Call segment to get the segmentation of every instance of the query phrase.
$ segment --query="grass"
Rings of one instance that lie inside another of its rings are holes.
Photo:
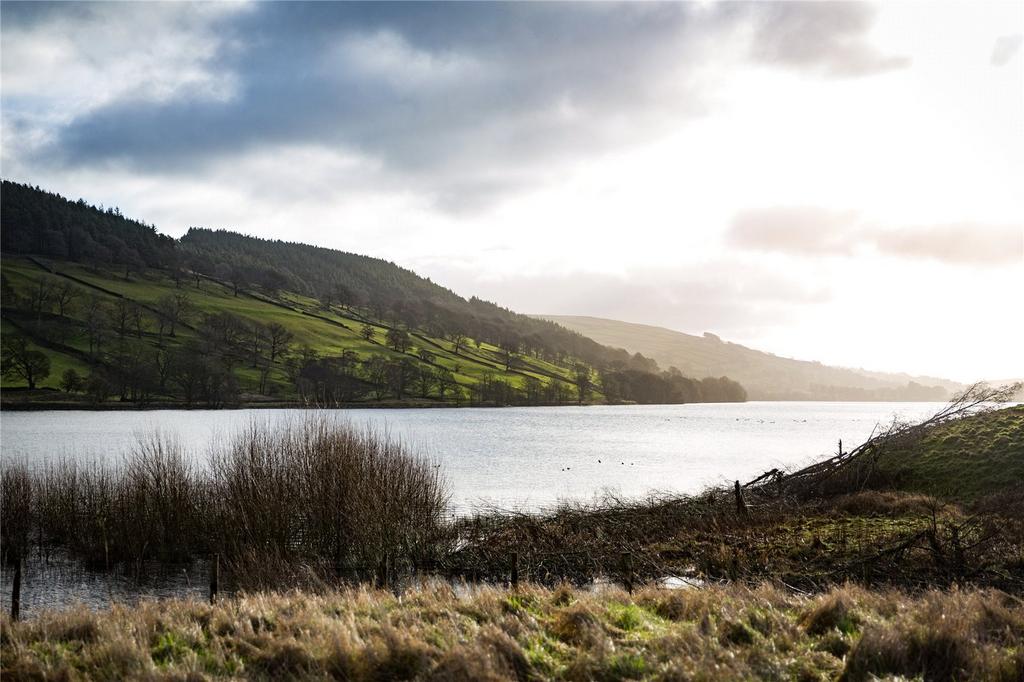
[[[1024,482],[1024,405],[967,417],[939,425],[910,447],[898,448],[882,453],[878,465],[885,475],[897,480],[900,489],[965,501],[974,501],[1014,483]]]
[[[513,592],[498,588],[453,589],[447,583],[428,583],[400,595],[361,588],[338,591],[246,594],[211,605],[192,601],[145,602],[98,613],[79,608],[13,624],[4,617],[0,642],[0,674],[11,679],[139,678],[184,679],[232,678],[265,679],[608,680],[749,679],[861,681],[887,677],[933,680],[1017,680],[1024,667],[1024,609],[1018,599],[997,591],[956,589],[912,594],[840,586],[815,596],[803,596],[771,585],[714,587],[698,590],[641,589],[631,596],[620,590],[580,591],[564,586],[551,589],[525,585]]]
[[[416,338],[410,352],[402,355],[385,346],[384,339],[388,327],[380,321],[370,322],[375,332],[371,342],[360,336],[363,316],[336,306],[324,311],[316,300],[288,292],[279,294],[276,305],[261,294],[240,293],[237,297],[230,288],[208,279],[202,279],[198,285],[191,278],[182,283],[182,290],[187,292],[195,309],[194,317],[221,312],[229,312],[246,320],[269,324],[276,321],[294,334],[294,346],[308,346],[324,356],[338,356],[344,351],[354,351],[361,361],[378,353],[392,358],[403,357],[421,363],[417,355],[420,346],[426,346],[435,356],[434,364],[452,371],[460,384],[469,388],[492,374],[503,379],[516,389],[523,390],[527,375],[546,383],[557,380],[567,382],[572,380],[571,370],[531,356],[519,356],[517,369],[506,373],[501,350],[488,344],[477,347],[471,343],[457,356],[450,341],[428,336],[424,342]],[[125,279],[122,272],[93,269],[76,263],[54,262],[55,277],[71,277],[112,293],[108,294],[78,284],[83,293],[111,300],[118,294],[150,308],[162,297],[178,290],[172,280],[162,272],[151,270]],[[4,272],[15,292],[24,293],[46,272],[27,258],[13,257],[4,260]],[[80,367],[78,361],[53,350],[45,349],[54,367],[61,371],[68,366]],[[258,382],[256,371],[247,372],[243,369],[237,372],[244,392],[255,392]],[[275,393],[286,396],[293,393],[281,367],[271,375],[278,385]],[[71,334],[66,343],[81,350],[85,348],[84,338]],[[59,381],[59,373],[52,370],[50,377],[40,384],[55,387]],[[189,329],[178,329],[177,343],[184,342],[193,335]],[[19,382],[4,378],[3,387],[19,386]],[[601,401],[601,395],[595,392],[591,399]]]
[[[73,369],[83,378],[89,375],[90,369],[88,365],[77,357],[48,348],[41,347],[36,344],[30,342],[29,347],[34,350],[38,350],[44,352],[50,360],[50,371],[48,377],[36,383],[38,388],[48,388],[59,389],[63,373],[68,369]],[[4,320],[0,326],[0,334],[5,335],[17,333],[16,328]],[[11,382],[4,378],[2,387],[6,388],[19,385],[17,381]]]

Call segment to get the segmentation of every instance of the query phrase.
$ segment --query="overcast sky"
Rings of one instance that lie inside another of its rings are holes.
[[[54,4],[2,3],[2,176],[111,206],[177,237],[194,225],[322,245],[394,260],[467,296],[475,294],[523,312],[603,316],[721,337],[780,354],[849,366],[923,373],[962,380],[1024,376],[1024,2],[997,4],[694,3],[690,4]]]

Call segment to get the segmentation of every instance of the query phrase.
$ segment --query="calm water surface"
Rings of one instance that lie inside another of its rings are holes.
[[[897,416],[917,420],[940,410],[941,403],[748,403],[740,404],[699,404],[668,406],[613,406],[497,409],[337,410],[335,415],[354,424],[383,430],[440,463],[451,485],[454,512],[465,512],[483,503],[534,510],[568,499],[588,501],[607,492],[636,498],[655,492],[695,492],[710,484],[738,479],[746,481],[774,467],[793,467],[835,452],[839,438],[847,449],[869,437],[876,426]],[[61,457],[116,463],[141,435],[157,430],[176,437],[201,466],[210,448],[253,422],[274,425],[303,419],[304,410],[169,411],[108,411],[0,412],[0,453],[5,461],[22,460],[38,467]],[[201,564],[147,571],[143,582],[136,582],[134,575],[89,573],[64,562],[48,565],[35,556],[27,562],[22,593],[22,613],[29,617],[43,608],[60,608],[79,602],[95,608],[140,598],[204,594],[208,570]],[[9,608],[12,572],[5,568],[0,576],[0,607]]]
[[[483,502],[529,509],[544,507],[563,499],[590,499],[607,491],[631,497],[658,491],[695,492],[709,484],[737,479],[747,480],[771,468],[794,466],[836,451],[839,438],[849,447],[866,439],[878,424],[890,421],[894,415],[917,420],[942,408],[940,403],[888,403],[752,402],[739,404],[697,404],[662,406],[624,406],[378,410],[368,409],[330,411],[342,419],[383,430],[440,463],[452,487],[453,507],[460,512]],[[162,410],[113,412],[68,411],[0,413],[0,451],[5,459],[23,459],[36,465],[64,457],[115,462],[132,447],[139,435],[156,430],[174,435],[201,464],[211,446],[253,422],[272,424],[301,420],[304,410]]]

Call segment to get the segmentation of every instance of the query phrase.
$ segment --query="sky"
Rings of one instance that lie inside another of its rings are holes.
[[[769,352],[845,366],[932,375],[964,381],[1024,375],[1024,3],[459,3],[173,3],[4,3],[0,7],[0,162],[3,176],[121,210],[175,237],[196,225],[320,245],[392,260],[466,296],[477,295],[521,312],[606,317],[719,336]]]

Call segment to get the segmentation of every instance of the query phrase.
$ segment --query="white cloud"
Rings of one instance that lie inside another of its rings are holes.
[[[1024,45],[1024,34],[1019,33],[1001,36],[994,43],[990,61],[993,66],[1001,67],[1007,65],[1010,61],[1020,50],[1022,45]]]

